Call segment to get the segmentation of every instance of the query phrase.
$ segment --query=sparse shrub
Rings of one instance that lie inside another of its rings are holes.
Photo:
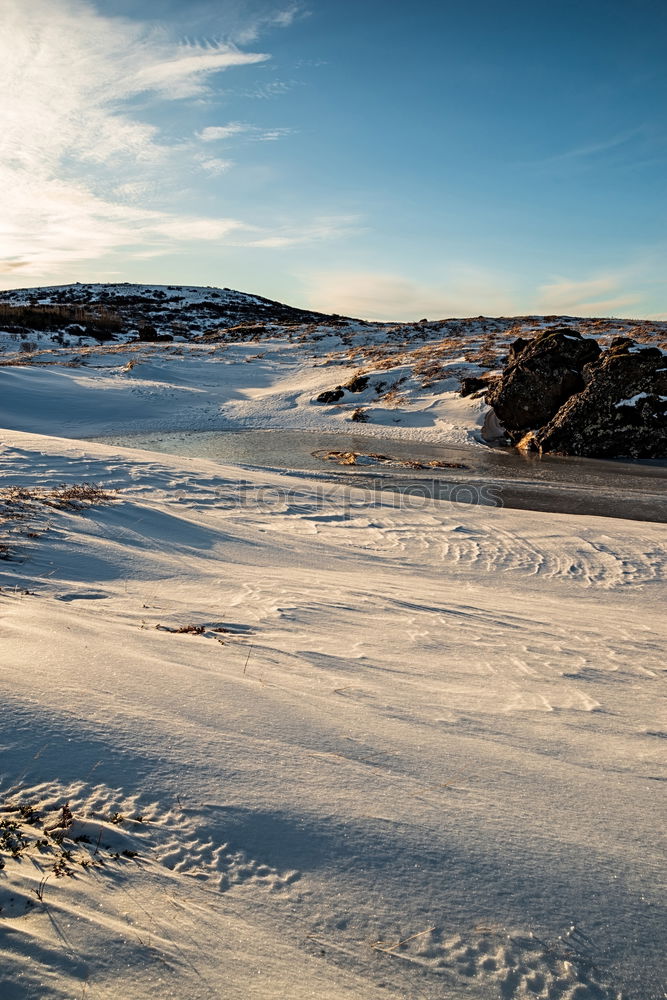
[[[123,323],[120,316],[103,307],[97,308],[68,305],[10,305],[0,302],[0,329],[13,330],[58,332],[75,324],[80,328],[81,334],[93,337],[100,342],[113,339],[115,334],[122,331]]]
[[[32,526],[28,519],[34,517],[43,518],[44,508],[51,508],[73,512],[83,512],[93,505],[111,502],[114,497],[114,491],[108,491],[94,483],[68,484],[50,488],[11,486],[0,489],[0,528],[3,532],[20,530],[21,534],[31,537],[38,537],[38,533],[29,530]],[[11,549],[4,539],[0,539],[0,559],[10,559],[12,554]]]

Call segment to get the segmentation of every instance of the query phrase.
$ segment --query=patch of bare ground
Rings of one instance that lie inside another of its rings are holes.
[[[441,460],[400,459],[380,453],[362,453],[351,451],[346,452],[340,451],[318,450],[312,453],[314,457],[324,461],[330,461],[340,465],[388,465],[419,470],[444,468],[451,469],[467,469],[466,464]]]

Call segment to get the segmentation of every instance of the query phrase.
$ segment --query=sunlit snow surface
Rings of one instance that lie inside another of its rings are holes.
[[[0,871],[0,994],[5,998],[393,998],[627,998],[658,1000],[664,993],[664,834],[666,529],[662,524],[508,510],[365,492],[311,478],[72,440],[83,433],[260,421],[260,415],[298,429],[323,411],[311,398],[356,370],[294,351],[287,336],[279,344],[184,348],[192,357],[146,346],[114,355],[93,348],[85,365],[0,366],[2,488],[49,489],[60,483],[97,483],[114,492],[110,501],[79,512],[37,503],[3,508],[0,596],[2,651],[0,734],[3,814],[23,831],[27,848]],[[479,400],[440,401],[402,436],[450,433],[450,440],[470,441],[479,404]],[[74,819],[62,838],[73,875],[52,874],[52,854],[16,808],[31,802],[50,827],[68,802]],[[350,424],[344,409],[327,418],[338,432]]]

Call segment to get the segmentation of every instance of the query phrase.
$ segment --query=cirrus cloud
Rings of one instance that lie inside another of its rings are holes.
[[[616,274],[606,274],[590,278],[581,279],[557,278],[539,287],[536,312],[547,314],[566,314],[578,316],[603,316],[626,309],[640,301],[641,296],[625,291],[623,276]]]
[[[0,179],[2,222],[0,230],[0,272],[54,276],[74,262],[98,259],[119,249],[137,258],[175,251],[178,244],[202,241],[262,246],[274,233],[234,218],[200,218],[164,203],[171,185],[178,193],[194,162],[210,177],[222,175],[233,164],[228,160],[199,154],[194,143],[167,141],[154,123],[143,120],[138,107],[158,113],[171,102],[207,96],[214,74],[266,62],[268,54],[220,41],[182,43],[171,39],[165,29],[124,18],[103,16],[89,0],[4,0],[0,6]],[[276,138],[283,130],[256,130],[255,138]],[[287,239],[281,229],[275,238]],[[290,22],[289,7],[283,25]]]
[[[293,130],[288,128],[277,128],[263,129],[248,123],[238,122],[232,122],[222,126],[209,126],[197,133],[197,137],[206,143],[234,138],[241,135],[257,141],[274,141],[284,136],[291,134]]]
[[[457,264],[444,267],[441,283],[427,283],[394,273],[367,271],[338,270],[317,272],[304,277],[309,306],[324,312],[335,312],[374,320],[397,321],[413,321],[425,316],[433,319],[460,316],[511,314],[517,306],[508,291],[507,280],[485,269]]]

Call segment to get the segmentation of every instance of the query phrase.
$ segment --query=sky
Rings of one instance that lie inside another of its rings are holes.
[[[0,288],[97,281],[226,286],[322,311],[389,320],[479,315],[556,314],[667,318],[667,4],[662,0],[410,0],[143,0],[0,0]]]

